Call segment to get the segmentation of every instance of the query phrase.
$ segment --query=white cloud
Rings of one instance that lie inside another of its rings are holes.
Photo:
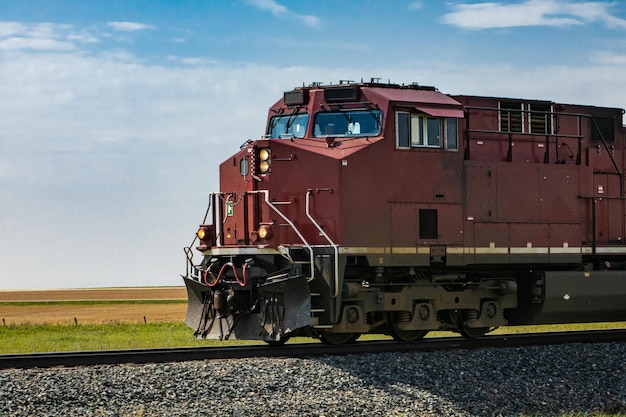
[[[71,51],[77,49],[80,44],[100,42],[98,38],[84,30],[76,31],[72,25],[50,23],[24,24],[13,22],[0,22],[0,50],[9,51],[28,50],[51,51]]]
[[[20,23],[14,22],[0,22],[0,38],[17,35],[21,35],[27,31],[27,26]]]
[[[607,65],[590,62],[579,66],[541,65],[529,65],[522,68],[515,65],[492,63],[457,67],[453,64],[446,65],[438,64],[412,72],[408,71],[395,73],[396,78],[421,82],[424,85],[434,85],[445,93],[456,94],[550,100],[558,102],[624,108],[626,107],[626,101],[620,91],[626,91],[626,79],[623,75],[623,67],[616,65]]]
[[[299,20],[300,20],[305,24],[310,27],[316,28],[320,26],[321,24],[320,20],[316,16],[308,15],[300,15],[296,14],[295,17]]]
[[[101,40],[94,35],[85,31],[79,31],[81,32],[71,33],[66,36],[67,40],[72,42],[87,43],[97,43]]]
[[[11,37],[4,39],[0,39],[0,50],[21,50],[26,49],[56,51],[67,51],[75,49],[74,43],[50,39],[23,37]]]
[[[30,37],[39,38],[64,38],[70,34],[71,34],[74,29],[72,25],[49,23],[45,22],[30,25],[26,33],[25,34]]]
[[[419,10],[423,9],[424,6],[423,1],[413,1],[408,5],[409,10]]]
[[[279,18],[293,18],[302,21],[306,25],[313,28],[319,27],[321,23],[319,18],[315,16],[298,14],[290,11],[288,8],[278,3],[274,0],[247,0],[248,3],[262,10],[266,10],[270,12],[275,16]]]
[[[113,28],[118,31],[122,31],[127,32],[143,30],[150,29],[154,29],[154,26],[141,23],[122,21],[112,21],[107,23],[107,25]]]
[[[249,0],[249,3],[261,9],[269,11],[276,16],[283,14],[287,14],[288,10],[285,6],[279,4],[273,0]]]
[[[592,62],[601,64],[618,65],[626,65],[626,54],[620,54],[612,52],[606,51],[599,51],[592,54],[590,58]]]
[[[549,26],[560,27],[585,24],[591,22],[600,22],[611,28],[626,29],[626,20],[618,18],[610,14],[609,9],[615,4],[603,2],[593,2],[575,3],[565,0],[527,0],[523,2],[506,4],[490,2],[471,4],[456,4],[452,6],[453,11],[444,15],[442,19],[444,23],[473,30],[496,28],[530,26]]]
[[[563,5],[563,12],[572,14],[584,21],[591,22],[603,22],[608,28],[615,29],[626,29],[626,20],[613,16],[608,10],[615,5],[615,3],[593,2],[584,2],[582,3],[567,3]]]

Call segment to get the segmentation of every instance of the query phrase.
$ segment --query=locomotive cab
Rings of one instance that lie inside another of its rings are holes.
[[[210,204],[193,245],[187,248],[187,270],[184,277],[190,299],[186,321],[199,338],[256,339],[279,344],[292,335],[312,336],[328,343],[349,343],[364,333],[385,333],[400,341],[418,341],[430,330],[452,330],[474,339],[499,326],[515,324],[626,320],[626,271],[614,269],[617,261],[626,260],[624,189],[624,132],[621,109],[557,104],[547,101],[447,95],[430,86],[385,84],[373,80],[368,83],[315,84],[286,92],[269,110],[265,136],[243,144],[238,152],[220,165],[220,192],[210,193]],[[199,263],[193,260],[196,249],[203,257]]]

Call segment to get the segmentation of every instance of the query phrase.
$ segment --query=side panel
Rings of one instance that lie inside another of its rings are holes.
[[[595,237],[597,243],[602,244],[623,242],[624,237],[623,210],[623,202],[620,198],[620,178],[617,174],[599,173],[595,173],[593,186],[595,199]]]
[[[468,220],[473,221],[489,222],[493,219],[495,215],[494,211],[496,207],[497,195],[495,171],[491,166],[487,165],[468,163],[465,167],[465,194],[466,216]]]
[[[417,218],[417,205],[413,203],[389,203],[388,206],[389,213],[390,247],[415,247],[417,244],[418,229]]]
[[[536,165],[514,164],[503,164],[497,166],[496,170],[497,174],[497,206],[495,212],[496,217],[498,221],[519,222],[540,221],[545,219],[539,216],[541,202],[539,199],[539,171]]]
[[[465,191],[466,211],[465,244],[468,248],[474,248],[473,253],[466,256],[468,262],[483,263],[536,263],[559,262],[565,263],[580,262],[585,219],[587,214],[585,200],[581,198],[580,167],[574,165],[552,164],[537,165],[513,163],[490,164],[466,162]]]

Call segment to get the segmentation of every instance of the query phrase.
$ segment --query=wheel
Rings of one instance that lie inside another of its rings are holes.
[[[478,339],[482,337],[489,331],[489,327],[470,328],[462,325],[458,328],[459,333],[465,338],[468,339]]]
[[[456,330],[466,339],[478,339],[484,336],[491,329],[488,327],[478,327],[474,328],[466,326],[462,311],[458,310],[450,310],[450,320],[453,325],[456,326]]]
[[[275,347],[283,346],[290,338],[290,336],[283,336],[278,340],[273,340],[267,341],[269,340],[264,341],[270,346]]]
[[[398,327],[400,322],[399,317],[407,312],[387,312],[385,316],[389,333],[395,341],[413,343],[418,341],[424,338],[428,332],[427,330],[403,330]]]
[[[331,345],[338,345],[354,343],[361,335],[358,333],[336,333],[322,332],[319,334],[319,338],[324,344]]]

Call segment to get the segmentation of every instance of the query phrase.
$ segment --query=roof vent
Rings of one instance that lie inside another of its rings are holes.
[[[355,86],[348,87],[336,87],[328,88],[324,90],[324,98],[326,102],[340,102],[357,101],[359,89]]]
[[[290,106],[301,105],[305,104],[308,100],[308,89],[298,89],[295,90],[284,92],[284,99],[285,105]]]

